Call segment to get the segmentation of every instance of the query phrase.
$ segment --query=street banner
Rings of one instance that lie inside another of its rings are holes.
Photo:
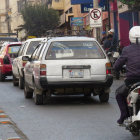
[[[83,26],[84,21],[83,23],[83,17],[74,17],[72,18],[71,19],[71,26]]]
[[[93,0],[71,0],[71,4],[73,5],[80,4],[93,4]],[[106,7],[107,3],[107,0],[98,0],[99,6],[100,7]],[[93,8],[93,7],[92,6],[92,8]]]
[[[90,9],[90,27],[94,27],[94,28],[98,27],[102,27],[102,9],[100,8],[96,8],[94,9]]]

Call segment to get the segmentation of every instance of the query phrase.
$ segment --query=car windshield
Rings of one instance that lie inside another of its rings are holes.
[[[105,58],[105,56],[103,52],[99,46],[95,41],[61,41],[57,42],[52,42],[47,53],[46,59],[101,59]]]
[[[31,55],[39,44],[41,42],[39,41],[34,41],[30,42],[30,43],[27,50],[26,54],[29,55]]]
[[[17,55],[21,45],[11,45],[13,46],[9,46],[8,50],[8,54],[9,54],[11,58],[13,58],[17,57]]]

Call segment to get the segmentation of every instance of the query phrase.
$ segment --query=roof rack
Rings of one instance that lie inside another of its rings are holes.
[[[67,30],[66,32],[62,30],[50,30],[46,31],[46,36],[49,40],[49,36],[50,38],[55,37],[61,37],[70,36],[74,36],[87,37],[88,36],[88,32],[90,31],[86,30]]]

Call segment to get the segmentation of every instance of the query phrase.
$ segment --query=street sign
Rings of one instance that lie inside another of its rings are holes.
[[[83,17],[74,17],[72,18],[71,19],[71,26],[83,26]]]
[[[90,9],[90,27],[102,27],[102,9],[101,8],[98,8],[94,9]]]

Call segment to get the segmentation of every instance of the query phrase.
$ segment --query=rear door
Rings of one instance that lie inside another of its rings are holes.
[[[61,81],[101,81],[105,80],[106,76],[106,64],[108,61],[103,51],[98,44],[94,41],[54,41],[56,42],[52,42],[48,50],[44,61],[47,65],[47,78],[48,82]]]

